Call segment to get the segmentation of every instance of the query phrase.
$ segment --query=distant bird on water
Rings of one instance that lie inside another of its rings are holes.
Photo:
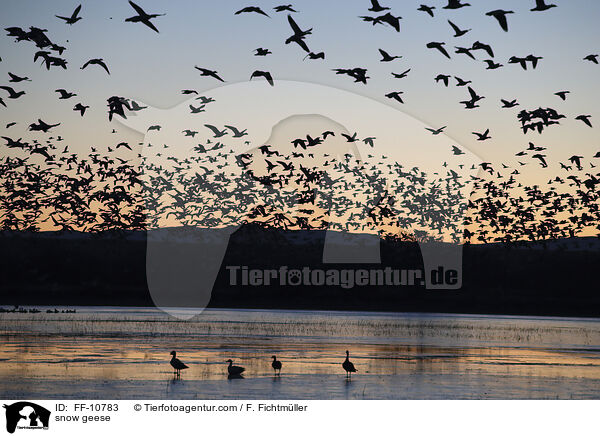
[[[271,365],[274,370],[274,371],[280,375],[282,367],[282,365],[281,361],[277,360],[275,355],[273,355],[272,358],[273,360]]]
[[[170,362],[171,366],[175,369],[174,375],[180,376],[180,371],[189,367],[176,357],[176,351],[171,351],[170,355],[172,355]]]
[[[357,372],[357,371],[354,365],[349,359],[349,352],[350,351],[346,350],[346,358],[344,362],[342,364],[343,369],[346,371],[346,377],[350,377],[352,372]]]
[[[228,374],[231,376],[238,376],[242,374],[245,370],[245,367],[235,366],[234,367],[232,359],[227,359],[229,360],[225,361],[229,363],[228,370]]]

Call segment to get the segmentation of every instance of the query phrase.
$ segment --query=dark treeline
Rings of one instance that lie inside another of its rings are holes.
[[[243,227],[232,235],[212,296],[209,307],[332,310],[410,311],[576,316],[600,316],[600,299],[597,282],[600,254],[597,238],[564,239],[550,242],[546,245],[538,243],[464,245],[463,288],[456,291],[431,291],[419,286],[356,286],[348,290],[337,286],[230,286],[227,266],[245,266],[258,269],[272,269],[286,264],[290,269],[306,267],[326,269],[386,268],[423,269],[421,254],[417,243],[381,240],[381,264],[322,264],[322,255],[325,232],[314,231],[306,238],[297,238],[290,244],[290,235],[300,232]],[[0,303],[7,305],[126,305],[153,306],[146,282],[146,241],[143,233],[88,235],[76,233],[51,234],[45,233],[4,233],[0,239]]]

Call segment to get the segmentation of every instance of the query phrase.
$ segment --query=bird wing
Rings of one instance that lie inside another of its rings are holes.
[[[71,19],[73,19],[77,18],[78,15],[81,9],[82,5],[80,4],[74,11],[71,17]]]
[[[292,29],[295,34],[302,34],[302,31],[294,20],[290,14],[288,14],[288,21]]]
[[[103,61],[100,61],[96,64],[100,65],[110,76],[110,72],[107,66]]]
[[[460,31],[460,29],[453,23],[449,20],[448,21],[449,25],[452,27],[455,32],[455,33],[459,33]]]
[[[269,72],[266,72],[264,75],[264,76],[269,84],[272,86],[274,86],[274,82],[272,76]]]
[[[87,61],[81,68],[82,69],[84,69],[90,64],[91,60]]]
[[[158,29],[156,28],[152,22],[148,19],[144,20],[141,21],[141,22],[150,28],[158,33],[159,33]]]
[[[207,124],[203,125],[208,128],[212,131],[213,131],[214,134],[219,134],[220,132],[215,126]]]
[[[233,126],[228,125],[224,125],[225,128],[228,128],[236,135],[240,133],[238,129]]]
[[[145,16],[147,15],[145,11],[139,6],[130,0],[129,0],[129,4],[137,11],[140,16]]]

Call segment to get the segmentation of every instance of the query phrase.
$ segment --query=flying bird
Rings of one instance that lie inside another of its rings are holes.
[[[372,12],[381,12],[385,10],[389,10],[391,8],[387,7],[383,7],[379,4],[378,0],[370,0],[371,2],[371,6],[368,10]]]
[[[273,8],[276,12],[282,12],[286,11],[293,12],[299,12],[295,10],[294,10],[291,4],[287,4],[289,5],[283,5],[277,6]]]
[[[442,8],[445,9],[459,9],[463,7],[470,6],[472,6],[468,3],[461,3],[461,0],[448,0],[448,4]]]
[[[308,53],[311,53],[307,45],[304,40],[306,36],[312,33],[312,28],[308,29],[309,30],[304,31],[300,28],[294,20],[291,15],[288,14],[287,19],[288,17],[288,22],[293,30],[294,34],[286,39],[285,44],[290,44],[288,43],[294,42],[298,44],[302,49]]]
[[[412,70],[411,69],[407,69],[407,70],[401,73],[395,73],[393,72],[391,73],[394,78],[402,79],[403,78],[407,77],[408,73]]]
[[[57,89],[54,91],[60,94],[59,100],[60,99],[68,99],[72,97],[77,95],[77,94],[69,92],[64,89]]]
[[[274,86],[274,82],[272,76],[270,72],[266,71],[255,70],[250,76],[250,80],[252,80],[252,78],[259,77],[264,77],[271,86]]]
[[[0,86],[0,89],[7,91],[9,95],[8,96],[9,99],[17,99],[23,95],[27,94],[26,93],[25,91],[21,91],[17,92],[11,87],[7,86]]]
[[[454,37],[461,37],[473,29],[461,29],[451,21],[449,19],[448,21],[449,25],[451,26],[454,31],[455,32]]]
[[[379,61],[382,62],[388,62],[393,61],[393,60],[402,58],[402,56],[392,56],[390,55],[385,51],[381,49],[378,49],[382,57],[383,58]]]
[[[579,115],[575,117],[576,120],[580,120],[581,121],[590,127],[592,127],[592,122],[588,119],[591,118],[591,115]]]
[[[554,4],[547,4],[546,5],[545,0],[535,0],[536,6],[533,8],[529,10],[532,11],[545,11],[551,8],[556,7],[558,6]]]
[[[138,14],[138,15],[125,19],[126,22],[140,22],[144,24],[156,32],[159,33],[158,29],[154,25],[150,20],[157,17],[166,15],[164,14],[148,14],[139,6],[130,0],[129,3],[132,7]]]
[[[422,4],[421,4],[419,8],[416,10],[425,12],[428,14],[429,14],[433,19],[434,15],[433,9],[435,9],[435,6],[429,6]]]
[[[426,47],[430,49],[436,49],[446,57],[449,59],[451,58],[446,49],[442,46],[446,44],[443,42],[431,42],[426,44]]]
[[[85,106],[81,103],[78,103],[74,106],[73,111],[79,111],[82,117],[84,116],[85,112],[89,107],[90,106]]]
[[[70,17],[67,17],[55,15],[56,17],[65,21],[65,23],[71,25],[82,19],[83,18],[78,16],[78,15],[81,9],[81,3],[74,11]]]
[[[34,123],[30,124],[29,129],[31,131],[42,131],[46,133],[49,130],[60,125],[60,123],[54,124],[48,124],[43,121],[40,119],[38,119],[38,123],[36,124]]]
[[[217,71],[215,71],[195,66],[194,68],[200,71],[202,76],[205,76],[212,77],[222,82],[226,82],[217,74]]]
[[[272,52],[268,49],[260,47],[254,50],[256,55],[254,56],[267,56],[268,54],[272,54]]]
[[[496,18],[501,28],[506,32],[508,32],[508,25],[506,15],[514,13],[514,11],[507,11],[499,9],[498,10],[494,10],[486,13],[487,16],[490,16]]]
[[[9,78],[10,76],[9,82],[16,83],[23,81],[32,81],[27,77],[20,77],[12,73],[8,72]]]
[[[566,99],[566,95],[570,93],[570,91],[560,91],[553,94],[559,96],[564,102]]]
[[[310,58],[312,60],[321,59],[325,60],[325,53],[323,52],[315,53],[313,52],[309,52],[303,59],[304,61],[307,57]]]
[[[476,139],[479,141],[484,141],[488,139],[491,139],[491,136],[489,136],[489,129],[485,129],[487,130],[483,133],[473,132],[471,133],[475,135],[479,138]]]
[[[242,13],[256,13],[269,17],[269,15],[264,12],[260,7],[250,6],[241,9],[235,12],[235,15],[238,15]]]
[[[433,136],[441,134],[447,126],[443,126],[437,129],[428,128],[426,127],[425,129],[431,132]]]
[[[399,101],[398,102],[403,104],[404,102],[401,97],[401,96],[399,95],[404,93],[401,91],[397,91],[395,92],[391,92],[387,94],[385,94],[385,97]]]
[[[97,65],[101,67],[110,75],[110,72],[108,67],[102,58],[95,58],[87,61],[80,69],[84,69],[89,65]]]

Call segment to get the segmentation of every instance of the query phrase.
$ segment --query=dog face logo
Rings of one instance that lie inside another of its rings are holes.
[[[274,87],[257,82],[237,83],[206,91],[200,98],[204,102],[201,115],[190,109],[198,103],[193,99],[167,110],[148,107],[118,120],[123,124],[145,134],[142,156],[142,177],[146,207],[150,221],[147,243],[147,280],[150,294],[156,306],[176,316],[182,316],[171,307],[203,308],[207,305],[231,235],[244,223],[260,220],[274,228],[327,229],[322,263],[379,263],[379,239],[390,221],[412,235],[421,248],[427,289],[457,289],[461,287],[462,245],[445,243],[462,238],[464,214],[472,187],[469,182],[478,171],[481,159],[443,134],[444,127],[429,126],[396,108],[350,92],[311,83],[280,81]],[[429,272],[440,267],[459,273],[452,285],[431,282]],[[379,226],[369,234],[371,241],[359,235],[366,226]],[[333,214],[340,211],[345,213],[336,223]],[[194,316],[190,310],[184,317]]]
[[[4,405],[6,418],[6,428],[9,433],[14,433],[16,429],[48,429],[51,412],[45,408],[32,402],[21,401],[8,405]]]

